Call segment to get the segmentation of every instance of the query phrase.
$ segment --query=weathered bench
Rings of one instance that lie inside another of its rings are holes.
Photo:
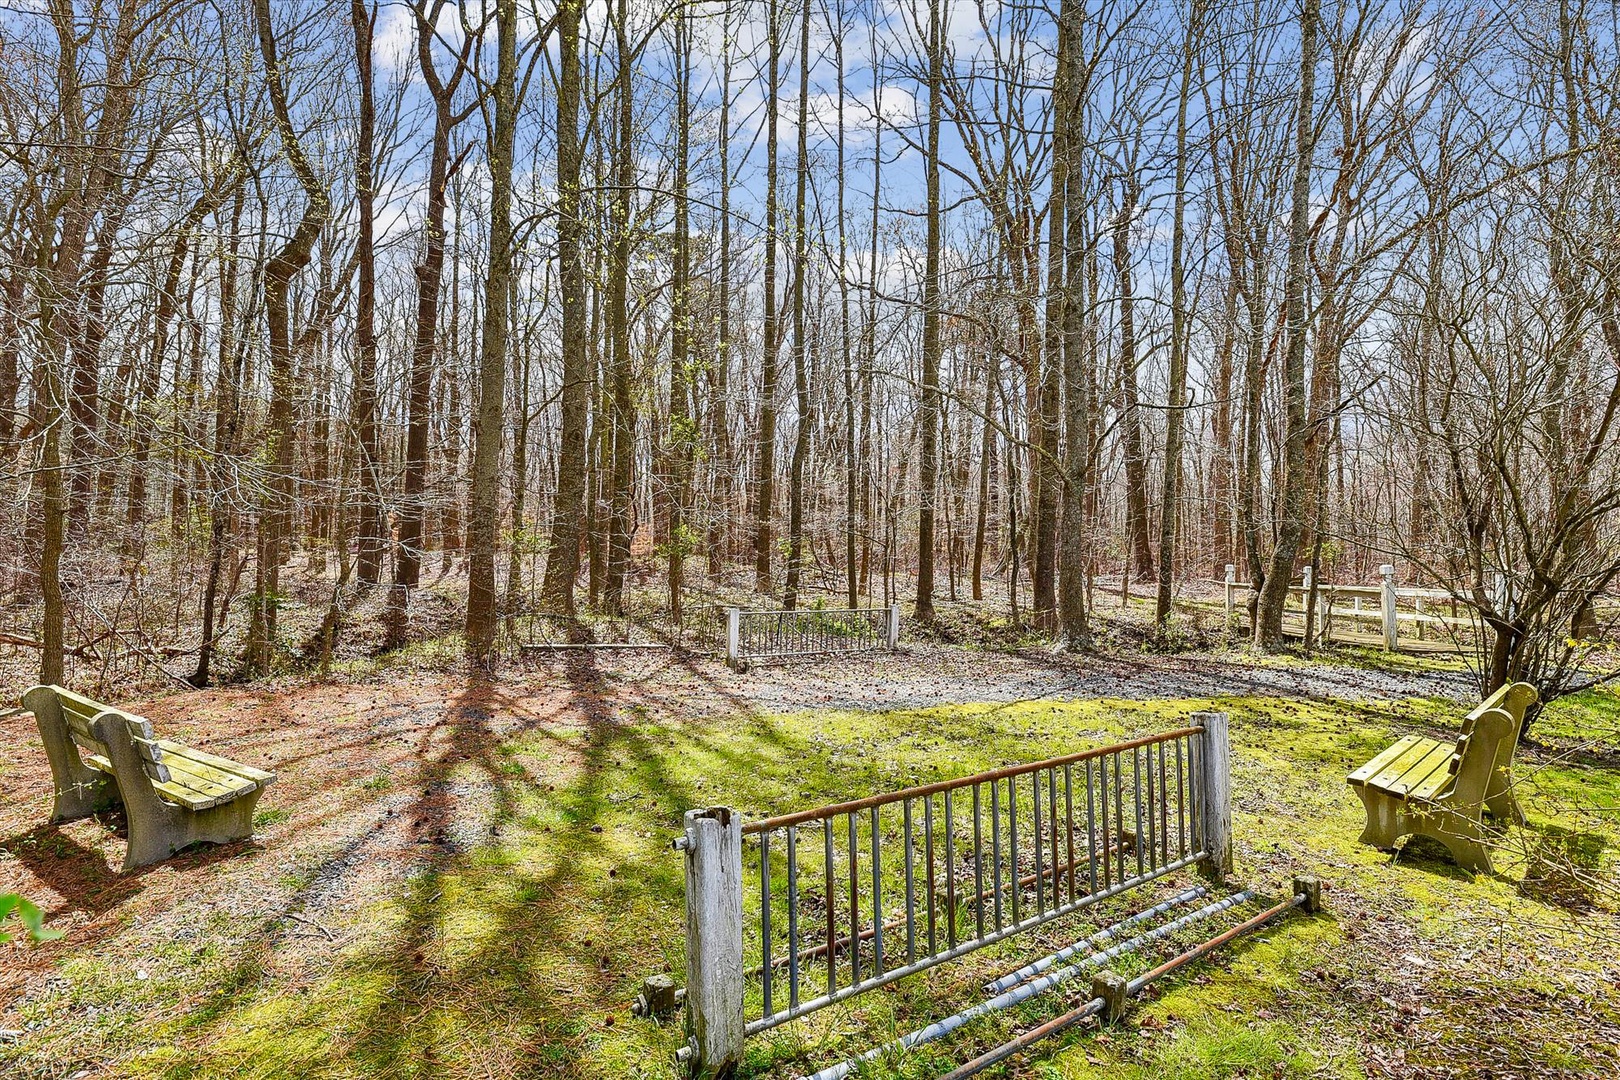
[[[1427,835],[1446,845],[1458,864],[1472,870],[1493,873],[1481,816],[1487,810],[1496,820],[1522,823],[1523,815],[1510,786],[1512,760],[1525,710],[1537,700],[1537,691],[1527,683],[1511,683],[1493,693],[1464,719],[1459,739],[1454,744],[1416,736],[1405,736],[1349,775],[1348,782],[1361,798],[1368,815],[1360,841],[1382,849],[1393,849],[1401,838],[1410,834]]]
[[[34,713],[53,773],[55,800],[52,822],[71,821],[122,804],[126,812],[129,839],[124,871],[165,859],[196,842],[224,843],[252,835],[254,809],[264,788],[275,779],[275,774],[198,750],[172,740],[156,739],[150,721],[95,701],[61,687],[41,685],[24,693],[23,706]]]

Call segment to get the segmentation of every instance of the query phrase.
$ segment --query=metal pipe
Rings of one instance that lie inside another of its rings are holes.
[[[986,984],[984,988],[987,993],[998,993],[1028,980],[1052,966],[1115,937],[1124,930],[1148,921],[1177,907],[1204,896],[1208,890],[1201,885],[1189,889],[1161,903],[1134,915],[1091,936],[1061,949]]]
[[[1284,913],[1305,903],[1308,898],[1306,894],[1300,893],[1263,911],[1226,931],[1165,962],[1148,972],[1129,981],[1127,985],[1128,993],[1134,995],[1146,986],[1172,972],[1178,968],[1196,960],[1236,938],[1252,931]]]
[[[1067,1028],[1081,1020],[1102,1012],[1106,1004],[1103,998],[1093,998],[1080,1006],[1002,1044],[947,1073],[939,1080],[963,1080],[1025,1049],[1037,1041]],[[1175,957],[1127,984],[1127,995],[1134,995],[1147,985],[1242,935],[1251,932],[1283,913],[1306,902],[1306,895],[1298,894],[1290,899],[1276,905]]]
[[[963,1080],[1019,1052],[1040,1039],[1071,1026],[1083,1019],[1101,1013],[1107,1004],[1103,998],[1093,998],[1085,1003],[983,1054],[946,1074],[941,1080]]]
[[[1218,913],[1252,897],[1252,891],[1246,891],[1209,905],[1162,927],[1087,957],[1079,963],[1058,969],[906,1035],[868,1050],[857,1056],[809,1075],[803,1080],[842,1080],[860,1064],[892,1052],[911,1049],[944,1036],[977,1018],[1017,1005],[1094,967],[1158,939],[1180,927]]]

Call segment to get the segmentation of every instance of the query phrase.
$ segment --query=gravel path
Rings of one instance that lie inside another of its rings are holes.
[[[1467,673],[1383,671],[1332,663],[1266,660],[1207,654],[1172,656],[1075,656],[1038,650],[999,652],[915,643],[894,654],[874,654],[811,662],[756,667],[745,673],[734,673],[710,659],[644,659],[613,657],[590,670],[600,689],[622,699],[634,699],[637,708],[669,716],[710,715],[725,711],[788,712],[808,708],[871,709],[920,708],[976,701],[1003,702],[1049,698],[1165,699],[1244,695],[1363,701],[1413,697],[1448,697],[1465,703],[1475,692]],[[535,675],[557,661],[539,661]]]

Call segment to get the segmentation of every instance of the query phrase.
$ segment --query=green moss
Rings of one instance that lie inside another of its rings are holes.
[[[1347,706],[1246,697],[1202,701],[1047,700],[880,712],[820,711],[675,724],[632,714],[591,729],[529,729],[504,742],[485,761],[456,767],[495,785],[496,830],[483,844],[439,861],[342,919],[341,947],[283,970],[284,923],[271,919],[209,922],[205,947],[179,943],[153,957],[145,979],[81,953],[63,963],[73,1009],[99,1008],[88,1042],[122,1074],[159,1077],[673,1076],[680,1027],[630,1018],[627,1009],[643,975],[683,969],[681,862],[668,848],[685,807],[726,802],[752,817],[1054,755],[1180,724],[1195,710],[1217,706],[1233,715],[1239,879],[1277,893],[1293,872],[1314,871],[1327,882],[1328,915],[1291,918],[1162,984],[1104,1039],[1079,1029],[1032,1050],[1024,1075],[1073,1077],[1359,1076],[1361,1048],[1378,1028],[1343,988],[1373,978],[1391,958],[1334,912],[1335,892],[1379,908],[1437,947],[1465,940],[1479,920],[1510,936],[1566,916],[1515,888],[1524,865],[1509,865],[1501,878],[1468,877],[1437,855],[1415,852],[1398,863],[1357,843],[1361,811],[1343,776],[1402,731],[1454,727],[1461,709],[1437,700]],[[798,1075],[981,999],[978,984],[1030,950],[1025,942],[997,947],[749,1042],[747,1075]],[[1613,836],[1571,823],[1564,808],[1580,798],[1620,799],[1613,771],[1561,761],[1539,768],[1531,813],[1550,842],[1602,862],[1613,855]],[[1042,998],[1011,1015],[982,1019],[952,1039],[866,1070],[872,1076],[929,1077],[1068,1006]],[[1508,963],[1481,978],[1507,992],[1559,989],[1560,965],[1512,976]],[[318,864],[285,872],[284,887],[299,894],[318,878]],[[389,789],[379,776],[348,789],[357,798]],[[1143,971],[1153,956],[1121,962],[1122,975]]]

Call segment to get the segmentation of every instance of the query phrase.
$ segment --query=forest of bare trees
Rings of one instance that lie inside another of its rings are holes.
[[[324,661],[361,635],[377,651],[460,630],[473,657],[488,660],[509,615],[653,615],[677,627],[724,595],[766,606],[907,604],[924,623],[948,600],[977,600],[1076,649],[1089,646],[1105,578],[1153,585],[1160,632],[1170,635],[1181,590],[1234,564],[1250,588],[1254,642],[1276,649],[1290,581],[1368,582],[1394,562],[1404,582],[1449,590],[1489,631],[1482,680],[1553,679],[1577,666],[1620,568],[1620,12],[1602,0],[1480,6],[1408,0],[1058,0],[1046,5],[967,0],[521,0],[306,3],[289,0],[40,0],[0,9],[0,409],[0,637],[51,682],[128,663],[200,685]]]

